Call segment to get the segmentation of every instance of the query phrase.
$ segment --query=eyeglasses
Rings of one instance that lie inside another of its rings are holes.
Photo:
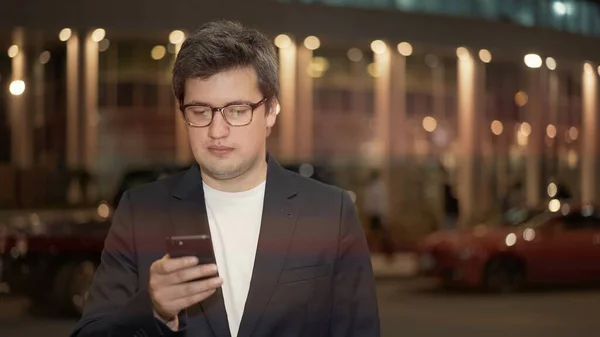
[[[266,102],[267,98],[263,98],[259,102],[251,104],[234,104],[221,107],[213,107],[204,105],[192,104],[188,104],[180,106],[180,110],[186,123],[191,126],[196,127],[208,127],[213,121],[215,112],[219,112],[228,125],[236,127],[248,125],[252,122],[253,112],[260,106]]]

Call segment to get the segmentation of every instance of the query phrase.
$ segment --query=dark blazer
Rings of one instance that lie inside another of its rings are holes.
[[[349,194],[336,187],[325,185],[282,168],[274,159],[269,157],[263,216],[251,284],[238,335],[242,337],[329,336],[335,337],[380,336],[380,325],[370,255],[362,228]],[[209,230],[199,166],[195,165],[187,171],[126,192],[123,196],[114,216],[112,226],[106,239],[101,261],[91,286],[82,317],[71,336],[180,336],[199,337],[210,336],[225,337],[230,335],[222,294],[220,290],[198,305],[189,308],[180,314],[180,331],[174,333],[154,318],[148,290],[150,264],[166,255],[165,236],[208,234]]]

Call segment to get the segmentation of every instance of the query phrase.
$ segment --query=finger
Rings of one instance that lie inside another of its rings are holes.
[[[193,305],[203,301],[210,296],[216,292],[216,289],[211,289],[206,291],[172,301],[164,307],[171,312],[179,312]]]
[[[151,271],[156,273],[164,275],[169,274],[182,269],[191,267],[198,264],[198,260],[196,257],[190,256],[175,258],[171,258],[167,255],[160,260],[156,261],[156,265],[155,265],[153,271],[151,267]]]
[[[157,260],[156,260],[151,264],[150,269],[151,274],[156,273],[158,273],[158,270],[163,267],[162,266],[163,262],[169,259],[169,255],[167,254],[165,254],[161,259]]]
[[[165,281],[169,284],[178,284],[190,281],[201,278],[205,278],[210,277],[216,275],[217,271],[217,266],[214,264],[206,264],[202,265],[190,267],[176,271],[168,275],[165,275]]]
[[[214,290],[221,286],[223,282],[220,277],[214,277],[209,279],[185,283],[172,286],[165,289],[161,292],[165,300],[175,300],[187,297],[196,295],[207,291]]]

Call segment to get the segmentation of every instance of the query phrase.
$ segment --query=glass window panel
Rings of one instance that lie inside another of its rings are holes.
[[[600,4],[595,1],[565,0],[560,1],[548,0],[299,0],[300,3],[319,3],[336,6],[383,8],[392,8],[404,11],[411,11],[435,14],[475,17],[480,17],[488,19],[509,22],[527,26],[537,26],[576,33],[600,36]],[[282,2],[296,2],[292,0],[278,0]]]
[[[326,71],[314,73],[313,85],[314,111],[316,117],[314,121],[314,150],[316,158],[329,158],[333,156],[348,157],[357,157],[360,147],[370,135],[369,120],[373,114],[373,79],[368,71],[368,65],[373,62],[372,53],[369,49],[362,49],[362,58],[356,62],[351,61],[348,56],[349,47],[343,46],[334,46],[323,44],[314,54],[313,60],[318,65],[326,64]]]

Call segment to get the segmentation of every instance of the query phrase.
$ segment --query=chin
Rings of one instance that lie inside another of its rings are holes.
[[[216,160],[212,159],[214,160],[202,161],[200,162],[200,166],[204,172],[215,179],[224,180],[236,178],[245,172],[244,166],[238,163],[234,163],[230,161],[226,162],[223,160]]]

